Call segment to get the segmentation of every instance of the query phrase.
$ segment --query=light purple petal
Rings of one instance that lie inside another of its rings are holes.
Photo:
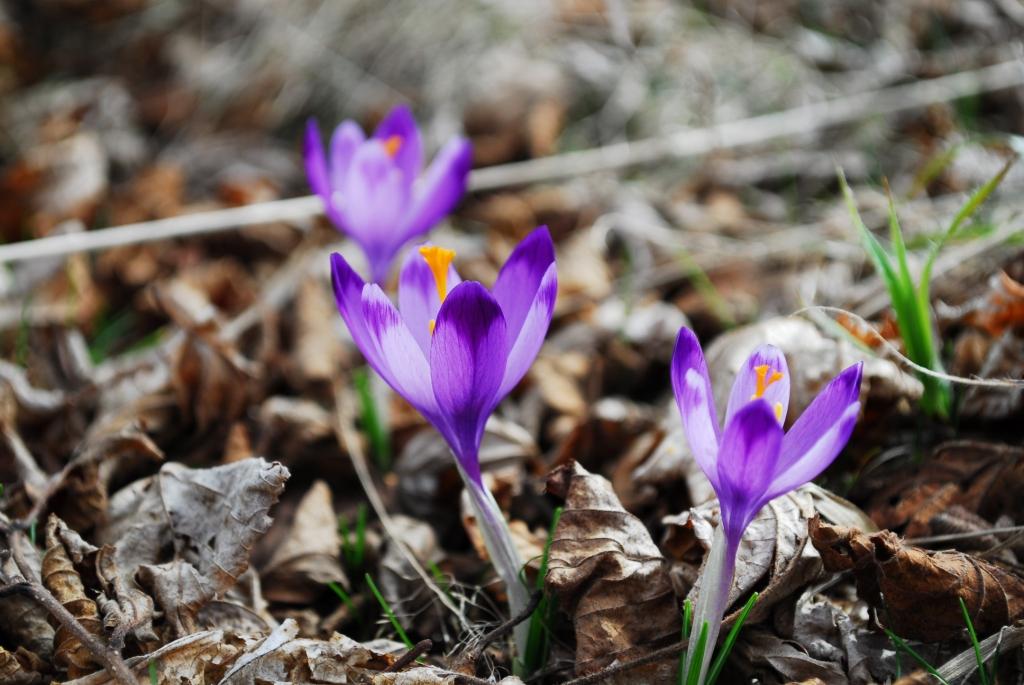
[[[426,232],[448,214],[456,205],[465,193],[468,177],[472,164],[472,149],[470,143],[464,139],[458,138],[447,143],[436,156],[424,175],[414,184],[412,205],[406,217],[402,237],[403,242]]]
[[[716,489],[719,497],[724,528],[727,538],[737,543],[747,526],[767,500],[765,494],[775,474],[783,437],[782,429],[776,419],[773,408],[764,400],[756,400],[743,405],[727,425],[724,432],[717,466],[719,483]]]
[[[350,120],[346,120],[337,127],[332,135],[330,146],[330,180],[332,189],[340,189],[345,187],[348,172],[357,150],[364,141],[365,136],[361,128],[354,122]]]
[[[308,181],[313,192],[321,198],[326,204],[330,202],[332,191],[330,183],[330,177],[318,124],[315,119],[310,118],[307,122],[304,140],[304,162]]]
[[[332,283],[338,309],[349,330],[353,340],[371,366],[375,368],[381,364],[376,355],[376,348],[367,331],[362,308],[362,293],[365,283],[340,254],[334,252],[331,257]]]
[[[509,393],[523,377],[536,357],[543,343],[552,318],[557,294],[557,273],[556,264],[551,262],[541,279],[539,287],[522,324],[517,338],[511,343],[504,375],[498,394],[499,400]]]
[[[375,282],[385,282],[391,261],[403,242],[399,234],[401,218],[409,205],[409,189],[401,174],[378,141],[367,141],[355,153],[339,205],[344,215],[348,232],[362,246],[371,265],[372,277]]]
[[[527,317],[534,305],[541,282],[555,258],[554,247],[547,226],[539,226],[518,244],[503,266],[498,276],[493,289],[494,296],[500,305],[506,320],[510,347],[514,344]]]
[[[790,390],[790,378],[785,357],[777,347],[770,345],[761,345],[753,352],[737,373],[729,399],[725,421],[726,426],[738,410],[755,398],[757,387],[758,367],[763,366],[768,367],[765,377],[766,386],[762,397],[773,409],[781,405],[780,425],[784,424],[789,402]],[[767,385],[774,372],[781,372],[781,378]]]
[[[863,364],[859,363],[846,369],[830,382],[804,411],[784,437],[778,467],[778,474],[771,488],[772,496],[778,496],[815,478],[830,465],[845,445],[854,428],[860,407],[859,396]]]
[[[507,357],[506,326],[499,305],[485,288],[477,282],[467,281],[452,290],[440,308],[431,342],[430,369],[437,406],[449,425],[446,437],[468,476],[478,483],[480,476],[478,452],[486,420],[497,404],[496,397],[504,372]]]
[[[683,327],[678,334],[671,366],[671,379],[676,400],[681,416],[686,438],[695,459],[714,486],[718,482],[717,461],[721,436],[706,362],[696,336],[690,329]]]
[[[422,143],[419,129],[410,109],[405,105],[399,105],[394,107],[380,123],[372,136],[383,142],[393,138],[397,140],[397,148],[393,159],[396,165],[403,171],[407,183],[411,185],[419,175],[422,168]]]
[[[436,320],[441,303],[432,272],[417,248],[407,254],[400,273],[398,294],[399,310],[407,325],[426,356],[430,355],[430,320]],[[449,292],[462,281],[453,264],[449,269],[447,285]]]
[[[427,360],[412,336],[397,310],[377,284],[370,283],[363,287],[361,301],[363,317],[372,353],[367,360],[378,374],[400,395],[432,422],[437,421],[437,408],[431,385],[431,375]]]

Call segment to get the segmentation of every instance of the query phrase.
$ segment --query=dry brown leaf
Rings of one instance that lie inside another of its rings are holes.
[[[101,624],[96,603],[87,596],[79,573],[75,570],[67,549],[57,533],[61,523],[57,517],[51,515],[47,523],[46,538],[47,549],[42,560],[42,580],[45,586],[54,596],[78,621],[90,633],[97,636],[101,635]],[[99,666],[92,654],[69,629],[60,623],[56,628],[54,658],[55,663],[73,678],[95,671]]]
[[[52,658],[54,639],[54,628],[49,624],[47,611],[31,598],[20,594],[0,598],[0,637],[4,637],[7,644],[21,645],[48,661]],[[41,581],[41,563],[36,546],[22,545],[24,558],[36,582]],[[0,572],[7,578],[16,578],[22,575],[10,554],[5,557],[0,556]]]
[[[337,518],[332,505],[331,491],[326,482],[319,480],[314,483],[298,505],[289,531],[261,573],[264,596],[271,601],[298,604],[308,604],[314,601],[328,582],[336,582],[347,588],[348,580],[339,562],[341,547]]]
[[[576,672],[581,675],[593,673],[615,662],[623,662],[643,656],[678,639],[681,624],[678,604],[672,589],[665,560],[643,523],[623,509],[608,481],[573,463],[554,470],[548,480],[548,491],[565,500],[564,510],[553,536],[545,587],[572,617],[576,636]],[[668,658],[609,680],[623,683],[668,682],[674,678],[678,664],[676,659]]]
[[[1024,285],[1012,277],[1005,271],[1001,270],[989,278],[989,289],[987,293],[958,307],[938,306],[937,311],[939,317],[947,322],[956,322],[983,330],[993,337],[997,337],[1008,329],[1021,325],[1024,321]]]
[[[224,630],[212,630],[192,634],[171,642],[148,654],[126,660],[127,664],[140,683],[149,683],[149,666],[151,662],[156,664],[157,685],[209,685],[218,681],[241,651],[234,645],[241,641],[227,639]],[[112,685],[116,683],[107,671],[103,670],[75,680],[65,682],[64,685]]]
[[[782,639],[768,630],[759,626],[744,629],[744,637],[735,644],[732,662],[738,663],[747,680],[752,680],[756,678],[758,682],[823,682],[829,685],[847,685],[849,681],[842,667],[834,662],[815,659],[809,655],[795,642]],[[779,674],[781,680],[765,677],[772,672]]]
[[[30,667],[29,662],[32,656],[21,646],[13,653],[0,646],[0,683],[7,685],[36,685],[44,680],[42,675]]]
[[[291,358],[294,363],[295,386],[320,396],[330,396],[331,384],[335,381],[344,347],[337,342],[337,310],[325,284],[319,279],[312,277],[303,279],[296,294],[295,307],[295,337],[294,350]]]
[[[195,630],[195,613],[209,600],[223,595],[247,567],[251,546],[270,526],[269,509],[277,500],[289,475],[287,468],[276,462],[269,463],[261,459],[249,459],[208,469],[189,469],[178,463],[166,463],[157,476],[134,483],[111,497],[110,524],[97,531],[98,540],[114,546],[113,559],[131,587],[136,576],[160,606],[178,636]],[[166,562],[165,547],[174,548],[176,559]]]
[[[808,536],[805,521],[815,514],[814,502],[810,494],[802,489],[773,500],[764,506],[745,531],[737,553],[736,571],[729,595],[729,606],[756,590],[761,594],[748,619],[748,623],[754,623],[766,616],[774,604],[816,579],[821,571],[821,560],[814,548],[807,544]],[[663,521],[667,528],[663,546],[671,556],[681,560],[692,556],[695,543],[699,544],[699,559],[703,559],[711,545],[719,513],[718,501],[714,500],[676,516],[666,517]],[[691,599],[700,593],[699,582],[690,589]],[[688,572],[690,584],[697,576],[697,570]]]
[[[873,605],[888,626],[903,638],[933,642],[962,637],[965,629],[958,600],[963,599],[978,634],[986,635],[1024,616],[1024,580],[1000,566],[954,551],[933,552],[904,544],[896,534],[888,531],[867,535],[855,529],[828,525],[816,517],[809,522],[811,541],[821,554],[826,570],[834,572],[853,570],[860,596]]]

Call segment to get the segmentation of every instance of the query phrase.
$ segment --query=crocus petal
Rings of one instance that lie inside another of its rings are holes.
[[[361,128],[351,120],[346,120],[337,127],[332,135],[330,146],[330,180],[332,189],[340,189],[345,187],[348,172],[357,150],[364,141],[365,136]]]
[[[707,365],[697,338],[691,330],[684,327],[679,330],[671,365],[671,376],[673,388],[687,440],[694,457],[714,486],[717,482],[718,476],[716,464],[721,433],[714,404]]]
[[[400,272],[398,294],[399,310],[408,327],[425,355],[429,358],[430,350],[430,320],[436,320],[441,303],[433,275],[429,267],[418,250],[414,249],[407,254]],[[453,264],[449,269],[447,285],[450,291],[462,281]]]
[[[539,226],[518,244],[501,269],[493,289],[494,296],[500,305],[506,320],[510,347],[514,344],[527,317],[534,305],[542,280],[555,260],[554,246],[546,226]]]
[[[426,232],[452,210],[465,193],[469,171],[472,165],[472,149],[470,143],[464,139],[458,138],[447,143],[436,156],[424,175],[414,184],[412,204],[402,231],[402,242]]]
[[[765,494],[775,474],[783,437],[782,429],[775,416],[774,410],[766,401],[759,399],[748,403],[741,407],[731,421],[725,426],[717,468],[719,481],[716,488],[721,508],[722,520],[727,538],[735,543],[740,539],[744,530],[766,501]]]
[[[853,429],[859,412],[859,395],[863,364],[859,363],[847,368],[828,384],[804,411],[784,437],[778,467],[778,474],[771,488],[772,496],[777,496],[795,488],[817,477],[835,458],[846,444]]]
[[[764,382],[770,380],[774,372],[780,372],[782,376],[764,387],[762,397],[772,408],[781,407],[781,414],[777,416],[780,424],[784,424],[790,396],[790,379],[784,354],[773,345],[761,345],[753,352],[737,373],[729,398],[725,420],[726,426],[738,410],[757,396],[758,382],[758,367],[768,367]]]
[[[310,186],[315,194],[321,197],[325,204],[330,202],[332,192],[329,173],[317,120],[311,118],[307,122],[304,140],[304,149],[303,154],[306,173]]]
[[[376,347],[369,336],[363,315],[362,302],[362,294],[365,283],[340,254],[334,252],[331,257],[332,283],[337,307],[349,330],[353,340],[372,367],[377,368],[381,362],[376,356]]]
[[[345,217],[347,231],[362,247],[371,265],[373,281],[384,283],[391,260],[403,242],[397,232],[403,214],[409,202],[409,188],[385,151],[382,144],[376,141],[367,141],[356,152],[342,192],[340,207]]]
[[[496,405],[496,397],[504,372],[507,355],[506,327],[500,306],[480,283],[466,281],[452,290],[440,308],[431,342],[430,361],[431,377],[438,408],[448,422],[446,437],[467,475],[476,483],[480,480],[478,452],[486,420]]]
[[[504,375],[498,394],[499,400],[509,393],[523,377],[536,357],[543,343],[552,318],[557,292],[557,275],[556,264],[551,262],[542,277],[538,288],[522,323],[518,335],[514,341],[510,341],[510,347]],[[503,309],[507,321],[508,313]]]
[[[364,356],[378,374],[400,395],[432,422],[437,422],[438,412],[431,385],[431,375],[427,359],[422,352],[396,309],[377,284],[370,283],[364,286],[361,299],[363,317],[371,350],[369,356],[364,349]]]
[[[372,136],[385,143],[390,140],[394,140],[394,162],[402,171],[405,175],[406,182],[411,185],[419,175],[422,167],[422,142],[418,126],[409,107],[405,105],[398,105],[392,109],[380,123]]]

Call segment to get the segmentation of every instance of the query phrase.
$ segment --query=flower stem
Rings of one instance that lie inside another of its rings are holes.
[[[499,507],[488,489],[468,478],[460,466],[459,470],[467,488],[477,521],[494,568],[505,584],[511,616],[520,615],[530,603],[531,593],[520,579],[519,572],[523,566]],[[529,621],[523,621],[516,626],[513,633],[516,645],[518,658],[523,658],[526,653],[529,636]]]
[[[708,557],[700,578],[700,591],[695,608],[692,635],[706,623],[708,628],[706,646],[703,651],[697,682],[702,684],[708,670],[720,629],[722,617],[727,606],[735,569],[736,555],[738,544],[728,540],[724,532],[724,526],[720,524],[716,529]],[[690,649],[687,654],[687,662],[683,672],[689,674],[694,650]]]

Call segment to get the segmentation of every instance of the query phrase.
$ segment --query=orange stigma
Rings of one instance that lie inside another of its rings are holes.
[[[394,158],[397,154],[401,147],[403,140],[399,135],[392,135],[383,141],[384,148],[389,157]]]
[[[783,375],[780,371],[772,370],[770,366],[766,364],[762,364],[754,368],[757,375],[755,393],[751,396],[751,400],[763,397],[766,389],[774,383],[782,379]],[[771,371],[771,375],[769,377],[769,371]]]
[[[430,269],[434,279],[440,302],[444,303],[447,293],[447,279],[450,266],[456,254],[453,250],[431,245],[419,247],[419,251]],[[430,320],[429,324],[431,335],[434,331],[435,320]]]

